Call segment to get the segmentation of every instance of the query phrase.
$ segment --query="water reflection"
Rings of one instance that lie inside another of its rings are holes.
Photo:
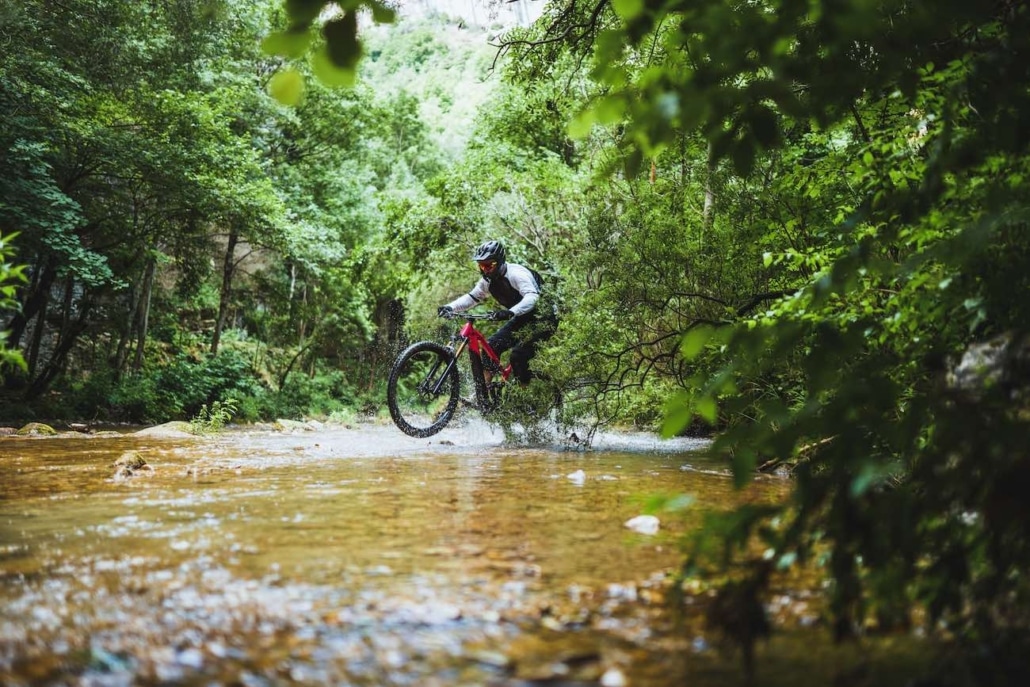
[[[432,440],[409,439],[390,427],[371,425],[307,433],[233,432],[200,441],[125,437],[0,440],[4,456],[0,506],[0,680],[5,684],[522,684],[536,680],[595,681],[641,685],[682,684],[699,633],[674,628],[662,602],[666,573],[679,563],[678,539],[695,523],[666,516],[656,537],[633,534],[622,523],[641,512],[644,496],[657,493],[693,493],[700,507],[782,496],[785,483],[763,479],[743,495],[733,491],[727,473],[707,459],[697,442],[664,443],[645,435],[624,435],[592,452],[510,447],[486,425],[449,429]],[[127,451],[137,451],[153,470],[116,481],[112,464]],[[714,673],[715,685],[733,668]]]

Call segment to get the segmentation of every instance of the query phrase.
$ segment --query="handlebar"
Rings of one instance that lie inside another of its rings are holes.
[[[452,320],[453,319],[463,319],[471,321],[477,320],[490,321],[497,321],[492,312],[484,313],[474,313],[465,311],[467,312],[457,312],[442,316],[442,319]]]

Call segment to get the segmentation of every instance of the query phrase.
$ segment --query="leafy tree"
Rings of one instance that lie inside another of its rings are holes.
[[[1027,471],[1025,389],[1027,319],[1026,135],[1018,123],[1027,111],[1027,8],[1020,3],[792,2],[730,3],[686,0],[658,5],[629,1],[593,4],[555,3],[538,28],[508,36],[506,47],[532,78],[546,78],[561,58],[591,58],[592,76],[601,87],[571,127],[580,136],[608,124],[617,137],[624,172],[632,178],[697,134],[705,143],[705,208],[711,200],[718,251],[777,298],[737,327],[739,298],[722,315],[688,313],[695,324],[681,348],[697,374],[672,404],[666,431],[679,432],[695,417],[728,424],[715,443],[743,485],[759,466],[788,466],[797,478],[793,500],[774,511],[748,507],[706,531],[722,533],[723,548],[747,558],[749,534],[762,535],[772,565],[814,560],[828,552],[832,621],[837,637],[846,637],[872,619],[884,628],[904,623],[915,601],[961,637],[991,645],[991,665],[976,666],[1000,685],[1018,675],[1020,634],[1030,620],[1023,570],[1030,548],[1026,514],[1011,496]],[[770,584],[770,565],[758,560],[737,570],[750,581],[727,587],[720,620],[747,645],[758,635],[732,622]],[[690,268],[679,280],[686,286],[699,271],[700,233],[694,228],[677,239]],[[703,533],[685,571],[704,572],[709,540]],[[656,216],[627,230],[644,246]],[[733,244],[733,233],[761,249],[762,256]],[[736,175],[719,183],[719,172],[728,161]],[[732,230],[719,230],[720,217],[733,220]],[[675,287],[667,283],[655,291],[667,296]]]
[[[0,236],[0,309],[9,309],[18,306],[15,297],[15,282],[24,280],[24,267],[10,264],[7,260],[15,253],[9,243],[11,237]],[[6,343],[8,332],[0,330],[0,375],[7,368],[11,366],[24,366],[24,360],[19,352],[8,349]]]
[[[240,282],[251,265],[288,246],[286,202],[294,204],[272,151],[287,144],[290,114],[267,97],[261,87],[273,67],[252,38],[266,30],[269,7],[229,1],[212,3],[183,0],[171,3],[33,3],[14,9],[19,21],[4,24],[4,32],[19,31],[22,49],[5,62],[1,94],[7,116],[0,133],[12,162],[0,176],[0,220],[22,233],[30,281],[9,324],[11,346],[27,349],[26,376],[8,380],[7,390],[21,389],[24,399],[35,399],[70,367],[105,369],[111,363],[115,375],[143,372],[152,321],[160,322],[165,344],[173,341],[163,312],[151,312],[154,305],[197,315],[175,318],[179,329],[207,308],[214,310],[210,346],[214,352],[230,323]],[[208,285],[212,261],[221,266],[214,291]],[[70,39],[63,38],[70,23],[83,28]],[[164,285],[177,282],[174,293],[163,293]]]

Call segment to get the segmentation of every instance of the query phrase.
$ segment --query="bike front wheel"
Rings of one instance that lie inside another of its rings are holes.
[[[453,417],[459,400],[459,380],[456,362],[453,353],[449,348],[434,342],[426,341],[411,345],[398,356],[391,371],[387,388],[387,403],[393,420],[397,427],[410,436],[422,438],[434,435],[443,429]]]

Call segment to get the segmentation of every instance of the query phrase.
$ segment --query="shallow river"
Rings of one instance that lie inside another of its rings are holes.
[[[698,623],[675,618],[664,601],[668,575],[682,560],[679,543],[706,507],[783,497],[789,485],[778,479],[761,479],[745,493],[734,493],[728,473],[706,456],[703,441],[662,441],[647,435],[599,435],[590,451],[508,445],[499,431],[474,422],[428,439],[409,439],[389,425],[365,424],[308,431],[236,430],[205,438],[152,438],[138,435],[0,439],[0,685],[571,685],[642,686],[739,684],[738,661],[723,657]],[[764,646],[758,661],[764,684],[825,684],[862,657],[787,633]],[[658,534],[638,534],[625,526],[655,494],[690,494],[697,500],[685,516],[661,513]],[[135,450],[148,466],[116,475],[115,460]],[[783,603],[803,615],[809,590]]]

